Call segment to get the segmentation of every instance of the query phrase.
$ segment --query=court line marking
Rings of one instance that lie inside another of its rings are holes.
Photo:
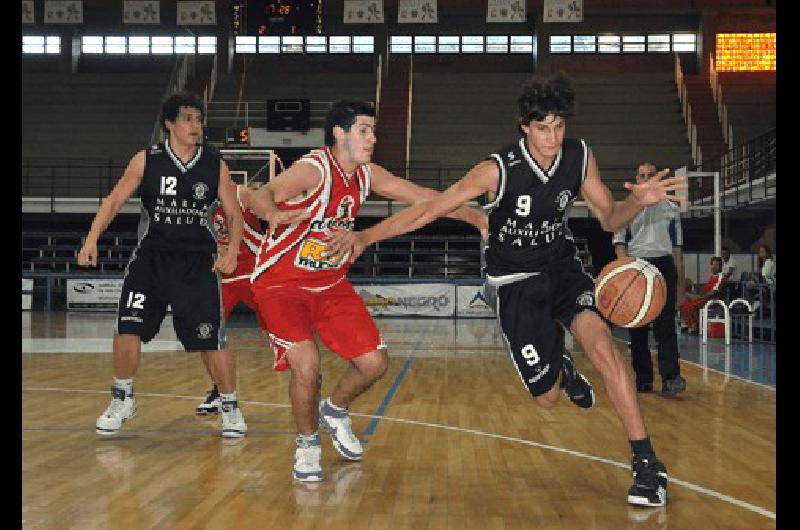
[[[711,371],[720,375],[738,380],[742,382],[752,384],[772,391],[776,391],[776,386],[772,386],[745,378],[731,373],[718,370],[705,365],[701,364],[681,358],[679,358],[679,362],[690,364],[702,369]],[[630,341],[626,341],[613,336],[611,337],[618,341],[624,343],[630,347]],[[657,350],[650,350],[651,355],[657,355]],[[726,355],[723,351],[722,355]]]
[[[390,402],[407,372],[410,365],[414,358],[414,353],[412,352],[407,359],[398,375],[396,377],[392,385],[386,394],[375,413],[370,423],[362,433],[362,438],[370,436],[373,434],[386,408]]]
[[[526,445],[561,453],[610,465],[627,470],[631,469],[630,465],[590,454],[532,441],[488,432],[446,425],[386,416],[382,416],[382,419],[401,423],[429,427],[459,432]],[[682,486],[692,491],[706,495],[750,511],[774,520],[777,518],[775,513],[737,498],[669,476],[669,482]],[[44,391],[101,394],[107,394],[109,390],[94,390],[47,387],[23,387],[21,391]],[[137,395],[145,397],[159,397],[175,399],[203,399],[203,396],[190,396],[155,393],[138,393]],[[250,405],[288,408],[292,405],[286,404],[240,400],[241,403]],[[378,416],[351,412],[350,415],[368,418],[374,418]]]

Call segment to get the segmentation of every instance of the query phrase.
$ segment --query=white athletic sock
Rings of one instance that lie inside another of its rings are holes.
[[[132,395],[133,395],[133,378],[123,379],[114,378],[113,386],[117,388],[121,389],[125,391],[126,397]]]
[[[237,397],[235,391],[229,394],[221,393],[220,394],[220,398],[223,403],[233,401],[237,401]]]

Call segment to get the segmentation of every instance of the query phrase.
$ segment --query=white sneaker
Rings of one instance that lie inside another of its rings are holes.
[[[293,472],[294,479],[304,482],[315,482],[322,481],[324,477],[320,461],[321,459],[321,442],[319,434],[316,434],[312,440],[304,440],[298,434],[296,441],[295,462]]]
[[[221,403],[222,429],[222,436],[228,438],[237,438],[244,437],[247,432],[247,427],[242,413],[238,405],[238,401],[229,401]]]
[[[329,399],[325,399],[320,403],[319,414],[319,425],[327,432],[331,435],[334,446],[341,455],[350,460],[359,461],[363,455],[363,448],[359,440],[352,432],[351,421],[347,410],[342,411],[338,411],[331,406]]]
[[[98,418],[96,422],[96,433],[102,435],[114,435],[120,430],[122,423],[136,416],[137,409],[134,395],[127,396],[125,390],[114,387],[112,390],[112,399],[110,404],[104,412]]]

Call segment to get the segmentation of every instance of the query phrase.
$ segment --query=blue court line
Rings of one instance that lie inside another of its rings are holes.
[[[388,405],[406,374],[410,365],[414,357],[413,352],[408,358],[396,378],[374,415],[373,418],[368,426],[362,434],[362,443],[367,443],[363,438],[372,434],[375,430],[380,419],[383,415],[384,411]]]

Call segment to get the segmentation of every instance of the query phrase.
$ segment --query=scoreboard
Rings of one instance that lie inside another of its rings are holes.
[[[233,4],[233,25],[234,35],[317,35],[322,33],[322,0],[236,0]]]

